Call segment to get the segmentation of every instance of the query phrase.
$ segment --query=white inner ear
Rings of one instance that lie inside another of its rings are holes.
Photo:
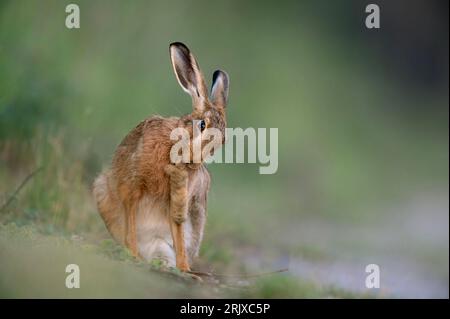
[[[172,60],[172,64],[174,72],[176,76],[177,80],[179,84],[185,92],[191,95],[193,94],[192,88],[186,87],[182,84],[182,80],[181,82],[180,79],[179,75],[177,71],[176,65],[178,65],[180,67],[177,69],[182,70],[186,68],[182,66],[183,65],[177,62],[178,61],[183,61],[183,57],[182,56],[176,49],[172,49],[171,56]]]
[[[220,90],[220,88],[224,89],[224,85],[223,80],[221,75],[219,75],[211,90],[211,97],[214,99],[218,93],[218,90]]]

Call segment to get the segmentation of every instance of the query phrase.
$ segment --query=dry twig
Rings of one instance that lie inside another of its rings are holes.
[[[198,271],[190,271],[189,273],[200,276],[214,277],[223,278],[241,278],[245,279],[252,278],[260,277],[288,271],[288,268],[284,268],[278,270],[267,272],[255,274],[217,274]]]
[[[17,189],[14,192],[2,206],[0,209],[0,213],[1,212],[10,205],[12,201],[16,198],[17,195],[21,190],[33,176],[37,173],[42,170],[43,167],[39,167],[28,175],[26,177],[21,183]]]

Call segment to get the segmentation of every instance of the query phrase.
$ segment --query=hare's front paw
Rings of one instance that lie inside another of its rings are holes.
[[[176,266],[180,271],[185,272],[190,272],[190,268],[189,264],[185,261],[179,262],[178,260]]]

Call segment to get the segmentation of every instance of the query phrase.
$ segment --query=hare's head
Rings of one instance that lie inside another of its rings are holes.
[[[216,144],[223,144],[225,140],[226,114],[226,108],[228,100],[229,79],[226,72],[217,69],[213,74],[211,92],[209,94],[200,68],[195,58],[188,48],[182,43],[177,42],[170,45],[170,55],[173,68],[177,79],[180,85],[192,98],[193,112],[181,118],[184,126],[190,133],[191,139],[196,136],[193,131],[200,133],[202,149],[208,142],[213,140],[210,133],[214,131],[221,133],[221,137]]]

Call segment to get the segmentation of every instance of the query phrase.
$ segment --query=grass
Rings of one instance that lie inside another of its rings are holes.
[[[97,246],[86,244],[77,244],[69,239],[58,236],[40,235],[29,226],[17,227],[12,223],[0,229],[1,238],[0,242],[2,262],[0,285],[0,296],[4,298],[147,298],[155,297],[170,298],[191,296],[196,297],[206,296],[208,289],[199,289],[183,283],[166,278],[151,270],[151,265],[134,264],[126,252],[120,252],[118,247],[114,253],[114,257],[111,257],[111,247]],[[80,289],[69,289],[65,288],[66,266],[74,263],[80,266]]]

